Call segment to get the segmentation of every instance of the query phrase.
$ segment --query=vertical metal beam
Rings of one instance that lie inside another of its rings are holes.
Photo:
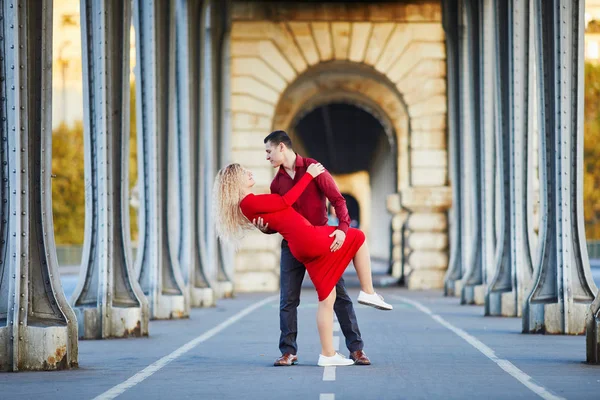
[[[218,77],[217,81],[219,85],[215,92],[218,109],[216,116],[216,145],[218,157],[217,167],[220,168],[228,164],[231,152],[230,102],[230,72],[229,67],[230,63],[231,1],[222,0],[217,3],[218,7],[214,14],[218,29],[214,37],[215,47],[215,55],[213,60],[215,73]],[[234,252],[232,248],[219,240],[217,259],[218,267],[216,290],[218,297],[233,297],[234,287],[229,271],[234,269]]]
[[[497,56],[496,91],[498,162],[499,169],[501,214],[495,274],[488,288],[485,315],[521,316],[521,309],[532,272],[527,224],[527,187],[528,177],[526,172],[528,148],[528,93],[529,69],[529,0],[496,0]]]
[[[216,236],[214,230],[214,221],[210,199],[216,169],[215,144],[215,126],[216,116],[214,90],[214,71],[212,55],[213,51],[213,3],[209,0],[204,0],[202,5],[201,22],[202,29],[200,42],[202,47],[200,58],[201,66],[201,81],[200,102],[201,118],[199,148],[199,177],[198,181],[199,205],[199,220],[200,225],[198,239],[201,255],[202,267],[208,287],[214,292],[214,284],[218,271],[217,249]]]
[[[176,154],[179,179],[177,183],[179,194],[180,219],[179,223],[180,237],[178,256],[192,307],[211,306],[215,305],[215,297],[202,268],[201,253],[198,241],[200,225],[198,205],[198,142],[200,138],[200,129],[199,106],[201,82],[200,70],[201,50],[201,36],[202,0],[178,0],[176,7],[177,35],[176,57],[177,79],[177,135]]]
[[[529,67],[529,84],[528,131],[527,142],[528,149],[527,162],[528,180],[527,200],[528,232],[532,265],[535,265],[535,259],[536,255],[539,224],[539,125],[538,115],[539,103],[537,96],[539,75],[537,73],[537,65],[540,61],[537,57],[535,28],[533,28],[535,23],[536,17],[534,10],[534,0],[529,0],[531,10],[529,23],[531,28],[530,36]]]
[[[76,318],[64,295],[59,277],[53,230],[50,181],[52,144],[51,117],[52,91],[52,0],[36,1],[14,0],[0,2],[0,111],[2,174],[2,203],[0,251],[0,370],[6,371],[63,369],[77,366],[78,351]]]
[[[97,339],[113,337],[143,336],[148,334],[148,303],[134,275],[130,251],[128,194],[129,134],[129,65],[131,13],[131,3],[118,0],[109,0],[102,2],[91,0],[81,0],[81,13],[84,96],[84,114],[86,218],[83,255],[79,282],[71,301],[77,315],[80,338]]]
[[[523,333],[583,334],[586,327],[586,314],[598,290],[592,279],[586,245],[583,216],[583,78],[584,0],[536,0],[536,30],[539,62],[538,69],[540,88],[538,95],[540,100],[540,183],[541,187],[540,206],[541,220],[536,271],[532,287],[524,305],[523,320]],[[588,318],[589,328],[594,328]],[[591,354],[588,346],[588,360]]]
[[[481,284],[474,286],[474,303],[481,305],[485,304],[485,293],[494,273],[494,260],[496,241],[495,205],[496,187],[495,124],[495,86],[494,82],[495,66],[494,59],[495,49],[494,0],[484,0],[480,7],[480,15],[479,22],[481,43],[479,60],[481,69],[480,78],[480,88],[481,92],[480,103],[480,146],[481,192],[480,196],[481,208],[481,260],[482,264],[481,275]]]
[[[179,318],[188,316],[188,306],[187,295],[176,256],[171,248],[168,233],[167,182],[168,150],[169,136],[175,137],[174,127],[175,123],[175,37],[175,3],[168,0],[134,0],[134,19],[136,35],[137,73],[137,124],[140,137],[138,141],[138,155],[139,169],[142,182],[140,193],[140,241],[137,254],[136,271],[143,290],[149,301],[151,319]]]
[[[451,213],[450,246],[450,260],[444,282],[444,293],[447,297],[456,294],[455,282],[462,278],[462,218],[460,150],[460,124],[459,113],[460,109],[459,78],[459,2],[455,0],[442,0],[442,14],[443,26],[446,36],[447,62],[448,110],[449,163],[453,197],[453,204]]]
[[[481,163],[480,159],[481,135],[480,117],[481,113],[481,86],[480,75],[481,71],[480,56],[480,26],[479,22],[480,12],[480,0],[467,0],[463,9],[464,47],[461,53],[461,75],[464,101],[463,138],[463,165],[464,177],[462,185],[464,191],[464,195],[470,197],[464,203],[463,215],[469,215],[469,229],[465,231],[465,237],[463,243],[469,242],[469,246],[464,249],[465,259],[465,272],[461,282],[461,304],[475,304],[475,286],[482,284],[482,265],[481,248],[482,244],[481,183]]]

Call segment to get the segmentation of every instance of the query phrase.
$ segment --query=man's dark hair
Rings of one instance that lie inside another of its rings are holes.
[[[269,142],[271,142],[274,146],[278,146],[281,143],[285,144],[286,147],[291,150],[292,148],[292,142],[290,138],[286,132],[282,130],[277,130],[272,132],[267,136],[265,137],[264,142],[265,144]]]

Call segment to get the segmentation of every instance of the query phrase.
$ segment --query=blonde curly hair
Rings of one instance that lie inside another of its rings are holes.
[[[250,222],[243,214],[239,205],[244,196],[242,189],[243,175],[245,170],[240,164],[234,163],[226,166],[219,171],[214,182],[213,189],[213,208],[217,235],[222,241],[226,241],[235,246],[239,243],[239,240],[243,237],[244,231],[255,227]]]

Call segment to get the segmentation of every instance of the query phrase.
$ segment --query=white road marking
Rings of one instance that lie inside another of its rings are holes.
[[[324,367],[323,376],[323,381],[335,381],[336,379],[336,367],[334,366],[330,366],[328,367]],[[338,351],[340,342],[340,337],[338,336],[333,336],[333,346],[335,351]]]
[[[478,350],[505,371],[512,376],[537,395],[546,400],[565,400],[565,398],[555,395],[548,390],[534,382],[532,378],[509,361],[496,356],[494,350],[490,348],[480,341],[463,330],[456,327],[442,318],[442,317],[434,313],[428,308],[417,301],[412,300],[402,296],[389,295],[411,305],[428,315],[437,322],[453,332]]]
[[[336,377],[336,367],[334,366],[326,366],[325,368],[324,366],[323,377],[323,381],[335,381]]]
[[[150,365],[127,380],[96,397],[94,400],[109,400],[115,398],[127,390],[140,383],[153,374],[158,371],[171,362],[191,350],[198,345],[214,336],[241,319],[267,303],[279,298],[279,296],[270,296],[242,310],[215,327],[185,344],[173,352]]]
[[[321,393],[320,396],[319,400],[335,400],[335,394],[331,393]]]
[[[333,346],[335,351],[338,351],[339,349],[340,341],[340,337],[338,336],[334,336],[333,339]]]
[[[339,332],[341,329],[339,323],[340,322],[335,321],[333,325],[333,332]]]

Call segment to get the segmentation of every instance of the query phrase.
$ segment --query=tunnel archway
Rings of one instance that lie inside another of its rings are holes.
[[[320,160],[329,169],[342,192],[356,200],[360,211],[361,229],[366,233],[373,257],[389,262],[391,239],[389,231],[393,215],[388,211],[387,197],[410,185],[408,171],[409,160],[408,151],[408,138],[409,128],[407,111],[400,94],[386,78],[373,69],[355,63],[339,62],[330,62],[312,68],[297,78],[282,95],[275,112],[272,129],[283,129],[289,132],[296,150],[301,154]]]
[[[325,104],[310,102],[293,119],[289,131],[297,151],[304,155],[318,160],[324,164],[336,181],[346,199],[351,220],[367,234],[372,256],[385,262],[389,261],[390,235],[387,229],[372,229],[372,227],[390,227],[392,215],[386,210],[386,197],[396,192],[396,167],[395,134],[387,121],[383,123],[375,116],[376,112],[364,102],[340,96],[340,100]],[[392,131],[389,137],[385,126]]]

